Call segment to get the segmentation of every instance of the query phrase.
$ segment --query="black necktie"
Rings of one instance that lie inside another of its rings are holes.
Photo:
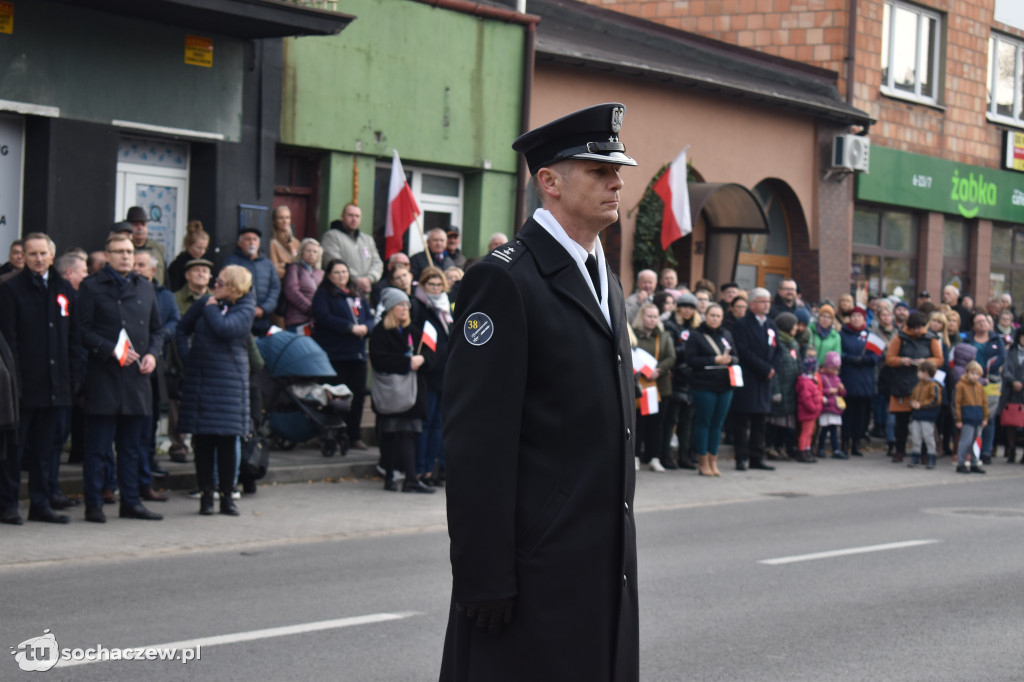
[[[588,272],[599,302],[601,301],[601,291],[597,260],[593,254],[589,254],[586,260],[586,266]]]

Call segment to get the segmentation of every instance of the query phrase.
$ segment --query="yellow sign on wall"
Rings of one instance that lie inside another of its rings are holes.
[[[13,33],[14,14],[14,2],[0,2],[0,33],[11,34]]]
[[[185,63],[187,64],[205,67],[212,67],[213,63],[213,39],[190,35],[186,35],[185,48]]]
[[[1010,131],[1006,131],[1005,147],[1004,154],[1004,164],[1005,168],[1019,171],[1024,171],[1024,133]]]

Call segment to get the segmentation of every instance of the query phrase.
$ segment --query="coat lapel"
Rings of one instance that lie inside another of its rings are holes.
[[[517,235],[519,239],[525,242],[534,256],[541,272],[545,277],[549,277],[555,289],[579,308],[607,335],[612,339],[612,331],[605,320],[604,316],[573,258],[552,236],[531,217]],[[614,324],[615,314],[610,307],[611,316]]]

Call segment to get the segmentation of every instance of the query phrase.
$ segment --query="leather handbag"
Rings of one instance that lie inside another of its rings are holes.
[[[1024,428],[1024,403],[1008,403],[1003,409],[1001,416],[1001,422],[1003,427],[1009,427]]]
[[[400,414],[409,410],[416,404],[417,396],[417,374],[413,371],[404,374],[379,372],[375,370],[372,372],[371,395],[373,408],[376,413],[386,415]]]

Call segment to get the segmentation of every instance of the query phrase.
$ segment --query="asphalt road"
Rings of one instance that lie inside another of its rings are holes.
[[[799,481],[777,484],[775,493],[704,501],[640,505],[644,495],[655,501],[680,480],[645,474],[638,489],[641,620],[641,681],[694,680],[1024,680],[1022,612],[1024,581],[1024,477],[963,477],[938,470],[912,484],[832,494],[801,495]],[[50,628],[60,648],[201,644],[201,660],[101,662],[34,673],[22,672],[12,658],[0,661],[0,679],[83,680],[290,680],[414,681],[437,679],[450,591],[447,535],[433,523],[411,533],[399,526],[362,537],[329,537],[285,543],[264,542],[225,551],[175,551],[151,558],[73,559],[2,568],[1,639],[11,647]],[[309,486],[274,488],[274,504],[286,509],[290,498],[309,497]],[[410,502],[444,507],[441,495]],[[217,519],[226,536],[230,540],[232,519]],[[142,532],[160,534],[160,524],[141,525]]]

